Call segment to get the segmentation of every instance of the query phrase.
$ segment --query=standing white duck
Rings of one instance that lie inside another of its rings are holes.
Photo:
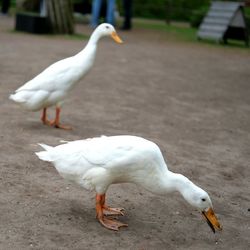
[[[54,126],[57,128],[71,129],[72,128],[60,124],[60,116],[61,106],[67,94],[74,86],[90,69],[93,65],[96,53],[98,41],[102,37],[110,35],[117,43],[122,43],[122,41],[117,34],[113,26],[104,22],[96,28],[92,34],[86,47],[76,55],[59,61],[50,66],[34,78],[16,90],[14,94],[10,95],[10,99],[18,103],[25,108],[32,111],[37,111],[43,109],[41,119],[44,124]],[[56,105],[56,116],[54,121],[49,121],[47,118],[46,111],[48,107]]]
[[[212,203],[208,194],[183,175],[174,173],[169,171],[159,148],[155,143],[139,137],[122,135],[124,136],[114,136],[108,137],[104,136],[90,139],[73,141],[54,147],[40,144],[46,151],[36,152],[37,156],[44,161],[52,162],[59,173],[63,178],[76,183],[88,190],[95,190],[96,194],[96,210],[97,218],[102,225],[107,228],[113,230],[118,230],[119,228],[128,225],[107,217],[110,215],[123,215],[123,208],[110,208],[105,203],[105,194],[109,186],[116,183],[134,183],[140,185],[150,192],[162,195],[175,191],[179,192],[187,202],[201,211],[213,231],[222,229],[213,211]]]

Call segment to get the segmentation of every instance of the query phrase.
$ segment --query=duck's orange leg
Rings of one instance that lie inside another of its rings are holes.
[[[105,202],[105,198],[106,194],[105,193],[102,197],[102,203],[103,211],[104,215],[109,216],[117,216],[121,215],[124,216],[124,208],[112,208],[106,205]]]
[[[104,209],[105,198],[105,194],[99,195],[98,193],[96,196],[96,216],[99,221],[102,225],[108,229],[116,231],[118,231],[120,227],[126,227],[129,225],[120,222],[114,219],[107,218],[105,214],[104,213],[105,207]]]
[[[54,121],[50,122],[50,125],[55,127],[58,128],[59,128],[67,130],[71,130],[72,128],[73,127],[62,125],[60,123],[60,115],[61,109],[58,107],[56,107],[56,116]]]
[[[47,108],[43,108],[43,110],[42,114],[41,119],[43,123],[43,124],[47,125],[50,125],[50,122],[47,118]]]

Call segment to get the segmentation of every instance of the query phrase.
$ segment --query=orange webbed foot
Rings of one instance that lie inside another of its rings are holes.
[[[50,124],[50,126],[54,126],[56,128],[67,130],[72,130],[72,127],[70,126],[59,124],[54,121],[51,121]]]
[[[59,121],[60,121],[60,110],[61,112],[60,108],[57,107],[56,110],[56,115],[55,120],[49,121],[47,118],[47,108],[44,108],[42,114],[41,119],[43,123],[43,124],[55,127],[56,128],[58,128],[66,130],[72,130],[72,127],[64,125],[61,125]]]
[[[49,125],[50,127],[51,123],[49,120],[45,119],[47,120],[44,120],[42,119],[43,124],[45,125]]]
[[[111,208],[107,206],[104,205],[103,208],[103,214],[106,216],[124,216],[124,208]]]
[[[98,218],[99,222],[106,228],[114,231],[118,231],[121,227],[126,227],[129,225],[118,221],[114,219],[106,218],[104,215],[102,218]]]
[[[107,218],[110,216],[115,216],[124,215],[123,211],[125,210],[122,208],[111,208],[105,205],[105,194],[99,195],[98,193],[96,196],[96,216],[99,222],[106,228],[112,230],[117,231],[122,227],[127,227],[128,225],[117,220],[113,218]]]

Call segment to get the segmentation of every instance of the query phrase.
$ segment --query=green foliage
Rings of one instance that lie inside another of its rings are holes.
[[[18,11],[18,12],[22,11],[39,12],[40,4],[39,0],[17,0],[16,3],[16,7]]]
[[[209,6],[204,6],[200,8],[193,11],[191,16],[190,17],[190,21],[191,27],[195,27],[195,28],[199,27],[203,19],[207,13],[209,8]]]
[[[139,17],[159,19],[165,20],[165,19],[185,21],[189,21],[193,11],[202,7],[203,6],[208,6],[210,2],[210,0],[153,0],[155,1],[149,0],[134,0],[133,3],[133,12],[135,17]],[[121,6],[119,2],[118,6]]]
[[[133,15],[136,17],[152,18],[161,19],[165,19],[166,15],[166,5],[164,0],[157,0],[153,1],[149,0],[134,0],[133,5]]]
[[[244,10],[246,21],[246,23],[248,28],[249,36],[250,34],[250,7],[244,9],[245,11]]]

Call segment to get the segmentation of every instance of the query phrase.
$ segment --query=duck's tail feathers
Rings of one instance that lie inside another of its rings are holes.
[[[49,146],[45,144],[39,144],[41,143],[37,144],[40,145],[44,150],[45,148],[45,151],[35,152],[35,153],[39,158],[40,159],[44,161],[52,162],[53,160],[50,153],[53,148],[54,147]]]
[[[9,99],[14,101],[18,103],[23,103],[27,101],[24,99],[22,95],[18,95],[16,92],[15,94],[11,94],[9,97]]]

